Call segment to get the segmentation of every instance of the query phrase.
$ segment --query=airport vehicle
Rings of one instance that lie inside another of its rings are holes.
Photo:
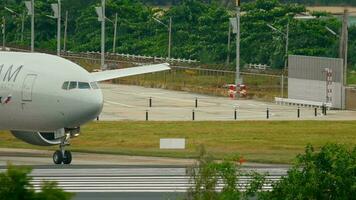
[[[80,127],[84,124],[97,118],[101,112],[103,107],[103,96],[97,82],[134,75],[169,70],[169,64],[160,64],[90,73],[78,65],[61,57],[46,54],[36,53],[4,52],[0,52],[0,130],[10,130],[15,137],[30,144],[44,146],[59,145],[59,150],[55,151],[53,155],[53,160],[55,164],[70,164],[72,160],[72,156],[70,151],[64,148],[69,145],[69,139],[80,135]]]

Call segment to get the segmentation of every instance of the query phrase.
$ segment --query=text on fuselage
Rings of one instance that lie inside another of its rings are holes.
[[[19,74],[23,68],[23,65],[17,66],[11,65],[8,67],[7,68],[4,64],[0,64],[0,82],[15,82]]]

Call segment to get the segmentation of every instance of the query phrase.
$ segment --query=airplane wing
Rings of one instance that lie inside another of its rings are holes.
[[[130,76],[156,72],[162,71],[169,70],[171,69],[168,63],[164,63],[162,64],[148,65],[137,67],[127,68],[123,69],[111,70],[99,72],[95,72],[91,73],[93,80],[98,81],[96,82],[120,78]]]

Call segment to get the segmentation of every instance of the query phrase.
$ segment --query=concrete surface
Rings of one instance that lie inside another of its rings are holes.
[[[136,86],[105,84],[101,84],[104,96],[104,108],[100,118],[102,120],[146,120],[146,111],[148,111],[149,120],[158,121],[187,121],[192,120],[192,111],[195,110],[195,120],[208,120],[212,121],[227,120],[234,120],[234,110],[237,109],[238,120],[267,120],[267,115],[266,111],[268,107],[270,111],[270,120],[298,120],[297,113],[297,107],[293,106],[287,106],[277,105],[273,103],[262,102],[253,100],[233,100],[227,97],[217,97],[177,91],[173,91],[161,89],[147,88]],[[356,120],[356,111],[344,111],[332,110],[328,112],[327,116],[323,116],[318,109],[318,116],[314,117],[314,108],[301,108],[301,116],[299,120]],[[149,107],[149,98],[152,97],[152,107]],[[198,98],[198,108],[195,108],[195,99]]]

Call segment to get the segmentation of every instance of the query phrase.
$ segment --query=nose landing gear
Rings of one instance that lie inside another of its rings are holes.
[[[53,162],[56,164],[70,164],[72,160],[72,155],[70,151],[69,150],[65,150],[65,147],[70,145],[69,142],[70,137],[71,137],[69,133],[62,139],[60,146],[60,150],[56,150],[53,155]]]

